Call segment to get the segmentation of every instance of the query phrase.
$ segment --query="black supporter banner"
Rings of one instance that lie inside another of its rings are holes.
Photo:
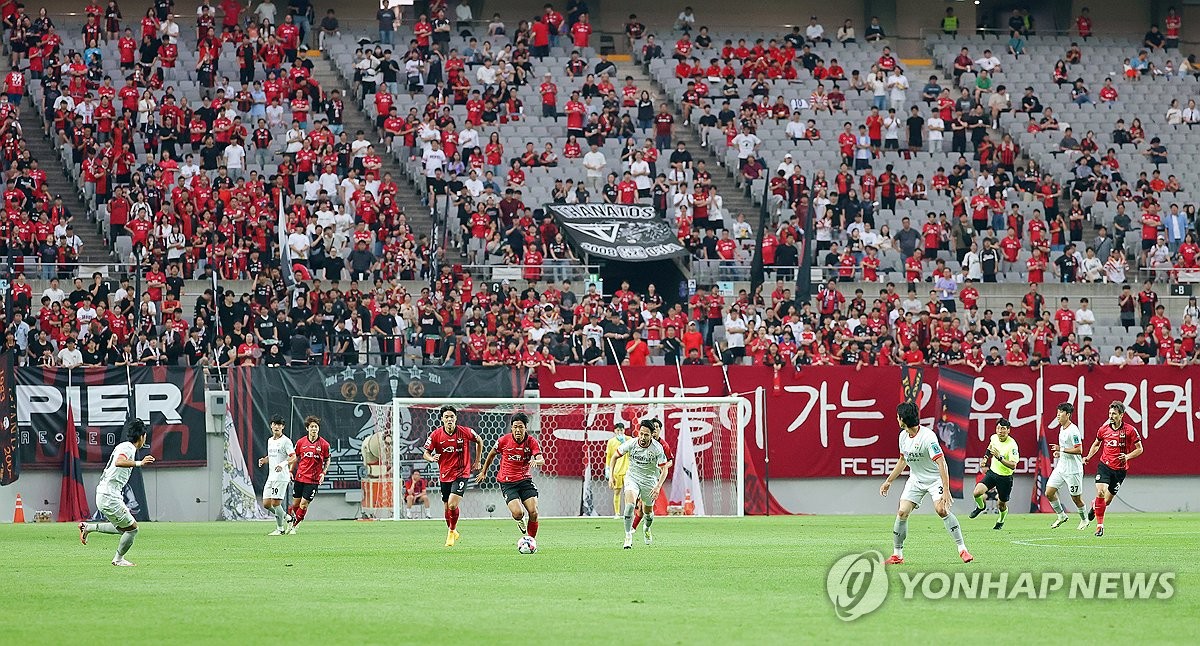
[[[150,452],[156,459],[156,466],[205,466],[207,457],[203,373],[189,367],[140,366],[128,367],[57,368],[25,367],[15,369],[14,403],[16,411],[20,463],[23,468],[59,468],[68,407],[71,406],[79,434],[80,460],[86,465],[103,465],[116,445],[124,440],[123,427],[127,419],[136,416],[149,424]]]
[[[366,479],[383,474],[391,463],[391,449],[383,439],[383,432],[391,429],[390,404],[393,397],[433,398],[454,397],[520,397],[526,371],[503,368],[362,365],[346,367],[252,367],[231,369],[229,406],[256,492],[262,487],[268,472],[256,463],[266,452],[270,418],[277,414],[287,419],[286,433],[294,442],[303,436],[303,419],[311,414],[322,419],[321,436],[331,444],[331,462],[323,489],[357,490]],[[399,442],[403,476],[411,466],[426,470],[427,480],[437,471],[422,459],[422,448],[431,427],[410,410],[402,410]]]
[[[630,262],[645,262],[662,260],[685,255],[687,252],[672,229],[651,207],[634,205],[596,204],[565,205],[548,204],[543,207],[555,217],[556,222],[568,238],[582,251],[592,256],[610,260]]]

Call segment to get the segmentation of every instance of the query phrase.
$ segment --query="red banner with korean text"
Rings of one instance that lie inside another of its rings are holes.
[[[1198,380],[1191,370],[1160,367],[1098,367],[1090,369],[1054,366],[1040,370],[1000,367],[974,374],[968,425],[940,424],[942,413],[938,398],[939,370],[924,369],[920,398],[923,425],[955,430],[952,436],[940,438],[945,445],[964,449],[966,475],[978,473],[982,455],[998,418],[1009,419],[1022,454],[1015,473],[1029,475],[1037,472],[1037,426],[1052,437],[1056,434],[1055,407],[1065,400],[1076,405],[1076,422],[1084,432],[1085,449],[1089,447],[1112,401],[1122,401],[1128,409],[1126,418],[1142,435],[1146,454],[1132,465],[1134,475],[1200,475],[1200,446],[1196,442]],[[898,456],[898,429],[894,410],[904,397],[898,368],[810,367],[777,375],[764,366],[731,366],[726,374],[733,390],[753,403],[743,429],[747,461],[760,477],[787,478],[860,476],[883,477],[893,468]],[[562,367],[554,374],[539,372],[540,394],[545,397],[725,396],[728,390],[720,367],[650,367],[625,369],[626,389],[616,367]],[[575,437],[555,437],[556,449],[576,457],[558,461],[565,475],[580,475],[584,452],[584,439],[606,439],[612,424],[600,425]],[[664,426],[668,441],[675,441],[675,430],[669,418]]]

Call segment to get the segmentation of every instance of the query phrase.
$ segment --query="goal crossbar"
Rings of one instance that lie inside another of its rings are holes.
[[[744,397],[690,396],[668,397],[540,397],[448,398],[393,398],[391,414],[393,429],[401,426],[401,408],[405,406],[438,407],[446,405],[467,408],[472,407],[526,404],[530,406],[579,405],[602,405],[647,406],[671,405],[680,407],[724,405],[732,406],[735,413],[736,445],[736,513],[742,516],[744,508],[744,437],[742,431],[747,408],[753,404]],[[400,520],[403,506],[403,486],[393,486],[393,520]],[[393,474],[401,473],[399,455],[393,450]]]

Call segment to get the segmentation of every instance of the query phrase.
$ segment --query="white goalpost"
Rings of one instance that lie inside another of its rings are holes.
[[[632,438],[641,419],[655,418],[663,423],[662,441],[675,460],[662,491],[669,513],[714,516],[742,516],[744,511],[744,437],[752,403],[742,397],[595,398],[524,398],[396,398],[391,401],[390,473],[392,514],[383,516],[401,521],[406,515],[403,483],[416,469],[428,484],[427,494],[435,510],[441,505],[437,465],[423,461],[420,450],[431,431],[441,424],[438,411],[445,404],[457,408],[459,424],[475,431],[483,440],[484,456],[508,430],[512,414],[523,411],[529,418],[529,430],[542,449],[546,464],[530,473],[537,488],[541,517],[613,516],[613,492],[605,478],[605,450],[617,422],[623,422]],[[498,465],[494,464],[479,487],[472,481],[461,507],[465,518],[506,518],[508,514],[496,477]]]

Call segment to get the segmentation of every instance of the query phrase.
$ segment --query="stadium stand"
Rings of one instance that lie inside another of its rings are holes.
[[[1198,309],[1158,294],[1197,278],[1194,195],[1199,112],[1188,97],[1198,74],[1177,55],[1129,38],[1042,35],[926,36],[933,66],[906,65],[882,38],[849,39],[844,28],[817,40],[805,32],[628,27],[634,63],[600,54],[586,20],[550,9],[536,20],[456,26],[436,13],[374,34],[287,13],[277,26],[261,13],[200,8],[196,16],[171,16],[156,6],[123,19],[89,3],[85,20],[34,16],[7,4],[9,67],[0,116],[4,120],[6,245],[10,262],[10,344],[27,364],[412,362],[531,366],[586,362],[949,363],[1193,363]],[[586,285],[594,269],[581,261],[541,204],[648,203],[679,233],[697,289],[675,304],[675,284],[642,295],[612,284],[601,294]],[[752,287],[755,254],[765,267],[766,287]],[[815,284],[811,301],[797,300],[799,281]]]

